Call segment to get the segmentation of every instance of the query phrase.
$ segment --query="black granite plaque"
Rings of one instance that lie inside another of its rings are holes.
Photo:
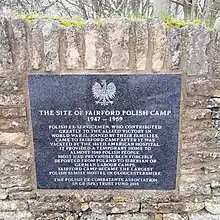
[[[181,75],[160,74],[154,75],[125,74],[99,75],[29,75],[29,90],[36,166],[37,184],[38,189],[146,189],[171,190],[176,188],[176,174],[178,147],[179,117],[180,109]]]

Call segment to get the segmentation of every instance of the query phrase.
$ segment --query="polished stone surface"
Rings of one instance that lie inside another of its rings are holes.
[[[37,180],[37,186],[41,189],[147,189],[170,190],[175,189],[176,185],[180,104],[181,84],[181,75],[171,74],[113,74],[105,75],[101,74],[87,75],[42,75],[29,75],[29,90],[36,166]],[[115,128],[115,124],[120,126]]]

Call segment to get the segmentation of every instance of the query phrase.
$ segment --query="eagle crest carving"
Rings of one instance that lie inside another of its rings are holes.
[[[94,84],[92,87],[92,90],[94,98],[97,99],[96,104],[99,104],[103,106],[107,106],[109,104],[113,104],[113,101],[110,99],[113,99],[115,96],[116,92],[116,88],[115,84],[111,82],[112,83],[107,84],[106,81],[107,80],[101,80],[101,84],[96,82]]]

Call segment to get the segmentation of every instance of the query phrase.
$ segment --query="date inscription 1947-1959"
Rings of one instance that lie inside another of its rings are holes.
[[[178,143],[181,84],[181,76],[173,74],[143,75],[136,74],[98,75],[83,75],[29,75],[29,88],[31,112],[37,181],[37,187],[41,189],[146,189],[173,190],[176,186],[176,178]]]

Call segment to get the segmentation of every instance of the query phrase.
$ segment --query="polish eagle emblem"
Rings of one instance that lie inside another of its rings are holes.
[[[106,81],[107,80],[101,80],[101,84],[96,82],[94,84],[92,87],[92,90],[94,98],[97,99],[96,104],[99,104],[103,106],[107,106],[109,104],[113,104],[113,101],[110,99],[113,99],[115,96],[116,92],[116,88],[115,84],[111,82],[112,83],[107,84]]]

